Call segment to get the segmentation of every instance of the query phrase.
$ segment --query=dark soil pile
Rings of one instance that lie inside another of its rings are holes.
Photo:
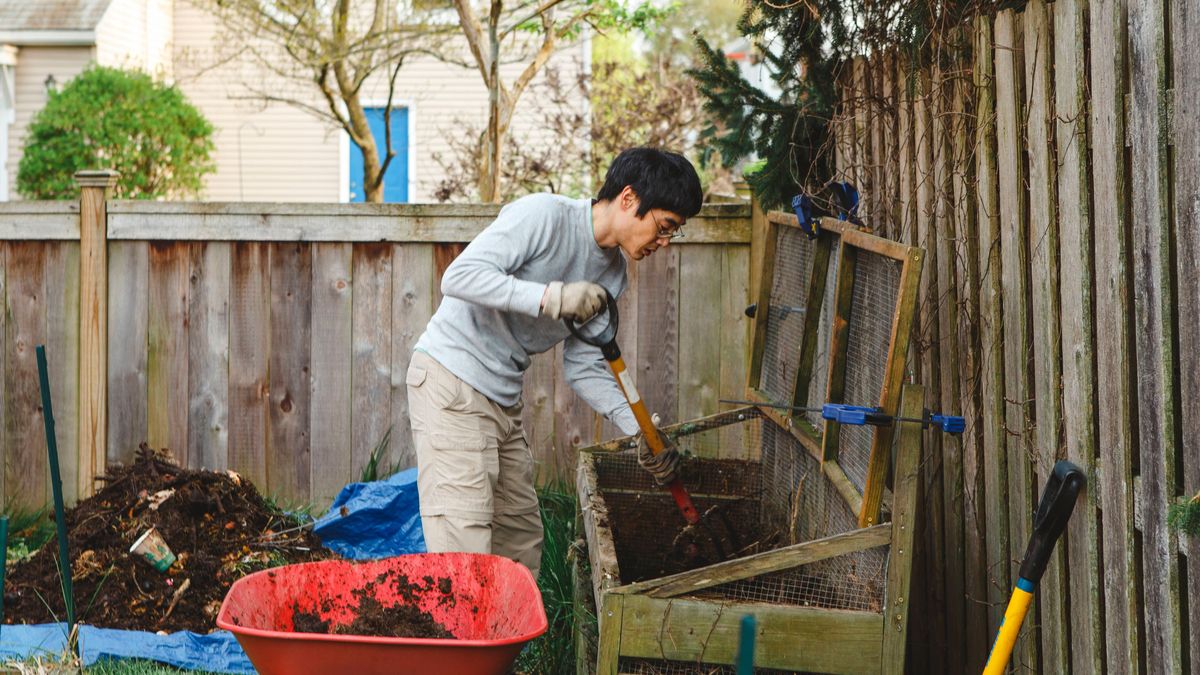
[[[421,611],[417,605],[419,598],[435,593],[439,604],[452,606],[458,602],[449,578],[435,579],[429,576],[423,578],[424,584],[409,581],[407,575],[391,575],[385,573],[363,587],[352,591],[352,595],[358,602],[351,623],[332,624],[315,613],[302,611],[296,606],[293,618],[293,632],[333,634],[379,637],[431,638],[454,639],[454,635],[427,612]],[[376,597],[375,588],[384,584],[393,585],[399,597],[397,602],[385,605]],[[327,600],[321,610],[328,612],[331,608],[332,600]]]
[[[245,574],[277,565],[336,557],[305,529],[296,529],[296,523],[266,503],[252,483],[233,473],[183,469],[172,462],[166,454],[142,445],[132,466],[112,468],[102,479],[104,488],[66,513],[77,620],[94,626],[153,631],[189,630],[201,633],[213,631],[219,607],[230,585]],[[40,623],[66,620],[57,564],[57,539],[53,539],[8,574],[4,593],[5,623]],[[178,558],[165,573],[128,551],[133,542],[153,525]]]
[[[694,497],[696,507],[703,516],[700,526],[692,526],[687,523],[670,497],[662,494],[628,493],[610,493],[605,496],[609,516],[605,521],[612,530],[622,582],[628,583],[661,577],[760,552],[774,548],[779,534],[765,531],[757,516],[757,503],[748,499],[717,500]]]

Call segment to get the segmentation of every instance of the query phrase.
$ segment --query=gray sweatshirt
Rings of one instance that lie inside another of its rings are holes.
[[[441,285],[444,298],[415,346],[488,398],[508,408],[520,400],[524,372],[531,364],[531,355],[545,352],[564,340],[564,375],[578,395],[627,434],[637,433],[638,425],[599,349],[572,337],[563,322],[540,316],[540,303],[549,281],[591,281],[605,287],[615,299],[626,289],[626,262],[619,248],[601,249],[593,236],[590,199],[574,200],[551,194],[537,194],[523,197],[503,207],[495,221],[482,231],[446,270]]]

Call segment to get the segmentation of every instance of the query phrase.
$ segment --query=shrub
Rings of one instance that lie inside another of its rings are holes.
[[[30,199],[69,199],[79,197],[73,176],[77,170],[111,168],[121,173],[113,195],[120,198],[147,199],[196,195],[202,187],[202,177],[216,167],[211,159],[213,127],[176,87],[156,83],[145,73],[93,65],[69,82],[60,92],[52,92],[46,105],[32,118],[18,170],[17,190]]]

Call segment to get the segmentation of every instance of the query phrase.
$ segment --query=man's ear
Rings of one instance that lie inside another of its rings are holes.
[[[638,195],[631,186],[626,185],[618,196],[618,202],[623,209],[629,209],[635,206],[639,199]]]

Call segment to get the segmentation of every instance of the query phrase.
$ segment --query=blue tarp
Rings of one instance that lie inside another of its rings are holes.
[[[225,630],[205,635],[184,631],[163,635],[147,632],[97,628],[81,624],[79,628],[80,655],[86,667],[103,658],[132,658],[149,659],[182,668],[201,669],[214,672],[243,674],[256,672],[233,635]],[[54,661],[66,653],[66,623],[34,625],[6,625],[0,632],[0,659],[7,660],[40,657]]]
[[[398,473],[383,481],[347,484],[338,494],[327,513],[318,520],[313,530],[325,546],[345,557],[355,559],[374,559],[403,554],[426,552],[420,520],[416,479],[418,470],[413,468]]]
[[[314,531],[326,547],[349,559],[371,559],[426,551],[420,523],[415,468],[395,474],[385,481],[349,484],[342,489],[326,514],[315,522]],[[84,666],[103,658],[139,658],[162,662],[176,667],[226,673],[255,673],[254,669],[233,635],[225,630],[204,635],[183,631],[164,636],[148,632],[97,628],[81,624],[79,635]],[[0,661],[35,657],[56,658],[66,653],[66,624],[38,625],[5,625],[0,630]]]

